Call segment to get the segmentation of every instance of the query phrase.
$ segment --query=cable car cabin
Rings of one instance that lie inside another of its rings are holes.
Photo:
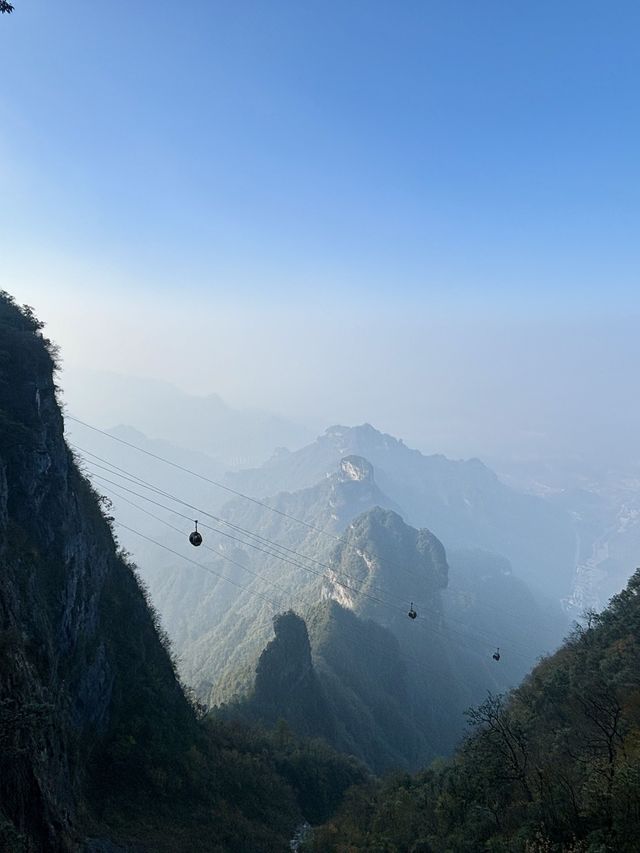
[[[498,649],[497,647],[496,652],[494,652],[492,656],[493,658],[496,662],[500,660],[500,656],[501,658],[499,647]]]
[[[189,536],[189,541],[193,546],[197,547],[201,545],[203,540],[202,535],[198,532],[197,525],[197,519],[195,522],[195,529]]]
[[[417,613],[413,606],[413,602],[411,602],[410,608],[407,615],[410,619],[415,620],[417,616]]]

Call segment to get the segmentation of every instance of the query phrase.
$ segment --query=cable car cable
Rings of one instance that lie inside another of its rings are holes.
[[[287,556],[267,550],[252,543],[215,528],[201,524],[204,528],[231,539],[245,546],[250,547],[266,555],[287,563],[295,567],[309,572],[330,582],[368,598],[382,605],[404,612],[404,608],[391,602],[365,592],[361,589],[350,584],[343,583],[335,578],[327,578],[325,574],[314,570]],[[191,520],[190,516],[185,515],[172,508],[151,499],[146,496],[108,479],[98,474],[93,475],[99,479],[111,485],[116,486],[146,501],[186,519]],[[448,632],[467,637],[476,637],[485,641],[491,645],[493,638],[483,633],[482,629],[475,629],[472,633],[467,630],[463,633],[448,626]],[[439,611],[435,611],[423,605],[420,611],[439,619],[445,614]],[[172,496],[167,493],[162,493],[183,504],[206,515],[211,515],[204,510]],[[453,616],[449,615],[445,617],[448,622],[455,622],[467,628],[467,623]],[[512,647],[520,648],[523,660],[530,660],[530,655],[524,648],[512,642]],[[338,574],[333,566],[320,563],[316,560],[315,562],[334,574]],[[345,575],[351,579],[351,584],[359,582],[352,579],[350,575]],[[430,623],[429,629],[434,630]],[[299,555],[303,560],[305,555]],[[217,516],[210,516],[217,520]],[[242,532],[244,528],[239,528]]]
[[[148,456],[231,493],[238,497],[243,498],[267,509],[279,515],[302,525],[323,535],[330,536],[335,542],[341,542],[345,547],[357,550],[352,544],[343,541],[342,537],[276,508],[267,503],[227,486],[188,468],[142,448],[132,443],[113,435],[71,415],[66,415],[65,417],[85,427]],[[515,614],[510,614],[502,608],[495,608],[488,604],[484,604],[479,607],[510,616],[522,626],[522,618]],[[424,580],[420,576],[403,566],[395,564],[397,568],[419,580]],[[81,451],[100,459],[97,455],[78,447]],[[178,501],[179,500],[165,492],[164,495]],[[276,543],[269,543],[279,548],[286,548]],[[226,524],[232,524],[222,519],[215,519]],[[313,557],[303,557],[313,562]],[[248,533],[250,535],[258,537],[258,534]]]
[[[271,556],[284,561],[295,567],[313,574],[325,580],[329,580],[344,588],[356,593],[385,607],[400,611],[404,613],[404,609],[365,592],[333,579],[328,579],[325,575],[292,560],[286,559],[280,555],[265,551],[249,542],[245,542],[222,531],[215,531],[215,528],[209,528],[218,533]],[[420,622],[423,631],[430,633],[435,633],[447,640],[451,640],[451,635],[467,639],[472,639],[474,635],[468,632],[462,633],[448,626],[446,634],[439,630],[431,623]],[[127,489],[123,486],[115,485],[151,503],[177,515],[190,520],[190,517],[150,499],[145,496]],[[139,506],[132,501],[128,501],[129,503],[177,532],[182,533],[180,529],[175,527],[165,520]],[[479,632],[475,632],[476,638],[491,644],[491,638]],[[443,613],[426,610],[428,614],[440,619]],[[522,656],[523,661],[527,662],[529,667],[531,656],[525,652]],[[278,586],[274,582],[249,570],[253,574],[271,584]],[[458,641],[458,645],[471,649],[472,647],[465,643]],[[100,479],[107,480],[100,475],[94,475]],[[225,556],[217,551],[213,551],[220,556]],[[409,618],[416,619],[415,615]],[[516,654],[517,658],[522,655]],[[411,610],[415,612],[412,605]]]

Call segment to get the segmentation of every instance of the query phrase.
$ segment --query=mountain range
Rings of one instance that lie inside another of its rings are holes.
[[[63,374],[65,403],[68,411],[104,429],[121,424],[133,424],[137,430],[154,439],[158,439],[208,455],[218,464],[229,468],[239,465],[255,464],[264,460],[279,446],[300,446],[311,437],[306,428],[278,415],[257,410],[240,410],[228,405],[218,394],[212,393],[202,396],[187,393],[164,381],[120,375],[112,372],[66,367]]]
[[[332,426],[312,443],[294,452],[280,451],[260,467],[229,473],[226,481],[235,488],[254,497],[259,497],[306,488],[333,472],[343,457],[353,455],[364,457],[373,466],[380,489],[402,509],[403,519],[415,526],[426,526],[434,532],[447,548],[481,548],[505,556],[511,563],[516,574],[532,585],[558,597],[565,595],[571,584],[574,570],[575,538],[569,515],[564,508],[551,506],[542,498],[520,492],[507,486],[478,459],[455,461],[440,455],[425,456],[420,451],[408,448],[402,441],[378,431],[368,423],[357,427]]]
[[[229,526],[206,531],[206,564],[214,575],[171,559],[147,577],[150,591],[177,650],[183,676],[205,703],[224,706],[225,717],[232,713],[269,724],[274,713],[259,713],[265,702],[256,698],[258,660],[273,635],[273,615],[292,608],[308,627],[311,658],[326,704],[343,710],[334,715],[332,746],[351,752],[377,771],[394,765],[413,767],[452,748],[463,727],[463,710],[488,689],[516,684],[539,654],[559,643],[567,626],[558,607],[539,597],[514,575],[506,559],[482,550],[453,550],[455,570],[451,577],[444,546],[427,528],[416,529],[404,522],[398,505],[381,491],[373,465],[362,457],[352,455],[341,458],[334,473],[312,486],[257,502],[235,499],[219,512]],[[379,655],[371,652],[370,635],[395,653],[397,672],[413,670],[402,688],[383,695]],[[302,735],[310,732],[298,720],[296,709],[303,699],[295,689],[284,689],[282,701],[271,705]],[[352,724],[347,738],[337,721],[370,719],[372,703],[388,710],[369,725]],[[509,650],[502,665],[496,669],[490,656],[498,644]],[[390,745],[399,730],[411,748],[401,754]],[[412,601],[420,614],[413,624],[406,614]],[[328,663],[325,650],[331,648],[332,664]],[[328,720],[332,715],[319,714],[316,720]],[[314,735],[325,735],[321,726]]]

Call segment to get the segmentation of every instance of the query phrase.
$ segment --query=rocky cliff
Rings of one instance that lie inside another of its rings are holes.
[[[129,564],[116,553],[109,524],[100,511],[97,499],[78,470],[63,438],[63,423],[54,385],[55,349],[41,336],[40,325],[30,312],[19,311],[6,296],[0,297],[0,418],[2,442],[0,448],[0,702],[2,714],[0,769],[0,818],[41,850],[65,849],[72,843],[78,818],[77,799],[98,745],[117,735],[124,718],[129,725],[139,699],[144,698],[144,708],[162,706],[162,720],[153,715],[143,724],[161,738],[163,729],[187,729],[192,714],[176,679],[171,660],[159,638],[153,616]],[[147,676],[141,681],[136,675],[144,667]]]

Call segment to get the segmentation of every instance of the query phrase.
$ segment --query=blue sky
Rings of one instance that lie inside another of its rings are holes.
[[[107,343],[79,326],[108,317],[112,336],[127,334],[118,318],[129,303],[158,324],[140,353],[125,347],[122,359],[133,370],[176,378],[185,370],[177,351],[213,364],[203,383],[246,403],[260,390],[290,412],[303,381],[299,376],[277,401],[277,386],[246,366],[224,374],[220,361],[241,365],[237,338],[250,327],[259,354],[276,348],[275,370],[297,358],[308,373],[323,355],[335,317],[350,345],[337,354],[331,382],[358,346],[362,361],[386,345],[391,376],[418,353],[420,338],[470,335],[471,350],[452,350],[452,361],[466,364],[503,332],[514,342],[494,359],[527,359],[519,344],[521,323],[542,323],[530,340],[539,341],[546,321],[565,329],[560,364],[570,382],[571,352],[605,320],[603,346],[619,376],[629,358],[627,337],[639,312],[640,7],[636,2],[451,0],[415,2],[217,2],[16,0],[16,13],[0,19],[0,273],[3,285],[44,314],[71,362],[123,369],[116,355],[103,365],[98,354]],[[209,319],[220,348],[196,350],[186,337],[167,360],[157,354],[169,318],[196,304]],[[476,347],[474,321],[489,325],[482,345]],[[312,344],[308,362],[300,354],[306,323]],[[415,346],[406,353],[406,327]],[[379,349],[369,341],[368,317]],[[356,386],[363,373],[346,378]],[[597,364],[595,349],[584,356]]]
[[[636,284],[638,262],[640,117],[638,111],[640,8],[636,3],[568,2],[210,2],[19,2],[15,15],[1,21],[0,44],[3,183],[8,197],[1,229],[13,252],[79,256],[133,274],[141,287],[227,288],[270,289],[272,298],[318,287],[391,293],[397,289],[440,291],[526,292],[531,288],[628,293]]]

